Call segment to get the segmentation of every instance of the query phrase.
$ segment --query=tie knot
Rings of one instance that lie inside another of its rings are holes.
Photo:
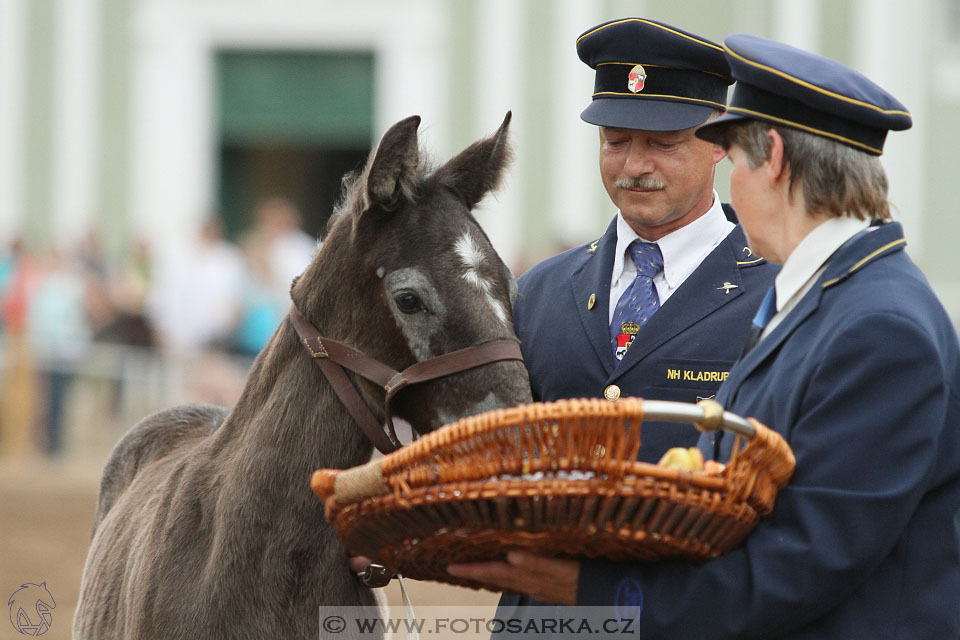
[[[663,258],[661,250],[657,244],[637,240],[630,244],[628,250],[636,266],[638,274],[647,276],[652,278],[663,270]]]

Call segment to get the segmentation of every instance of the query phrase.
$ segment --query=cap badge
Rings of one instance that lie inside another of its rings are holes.
[[[643,90],[646,76],[646,72],[642,66],[638,64],[631,68],[628,75],[628,89],[633,93],[637,93]]]

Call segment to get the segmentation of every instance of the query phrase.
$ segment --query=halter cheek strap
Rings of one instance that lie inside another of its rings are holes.
[[[396,450],[402,446],[397,439],[389,403],[398,391],[408,385],[435,379],[503,360],[523,360],[518,342],[514,339],[493,340],[416,363],[400,372],[340,342],[321,336],[319,330],[294,306],[288,315],[302,342],[360,428],[380,452],[386,454]],[[347,376],[346,368],[385,389],[384,411],[387,430],[385,431]]]

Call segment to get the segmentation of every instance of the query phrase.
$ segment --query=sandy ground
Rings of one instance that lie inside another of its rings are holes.
[[[24,583],[45,583],[56,601],[51,628],[43,637],[49,640],[70,639],[71,620],[76,606],[82,570],[91,535],[101,460],[93,460],[83,463],[53,463],[42,460],[13,460],[0,458],[0,599],[0,640],[25,638],[9,622],[7,600]],[[474,616],[479,610],[493,612],[497,599],[496,594],[457,588],[440,584],[406,580],[405,584],[414,607],[470,606],[469,612]],[[401,602],[399,587],[395,581],[383,592],[392,606]],[[464,639],[473,636],[456,635]]]

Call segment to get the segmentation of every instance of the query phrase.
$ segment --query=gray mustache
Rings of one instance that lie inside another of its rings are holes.
[[[665,183],[655,179],[643,176],[629,178],[623,177],[617,179],[615,183],[618,188],[627,189],[656,190],[662,190],[666,187]]]

